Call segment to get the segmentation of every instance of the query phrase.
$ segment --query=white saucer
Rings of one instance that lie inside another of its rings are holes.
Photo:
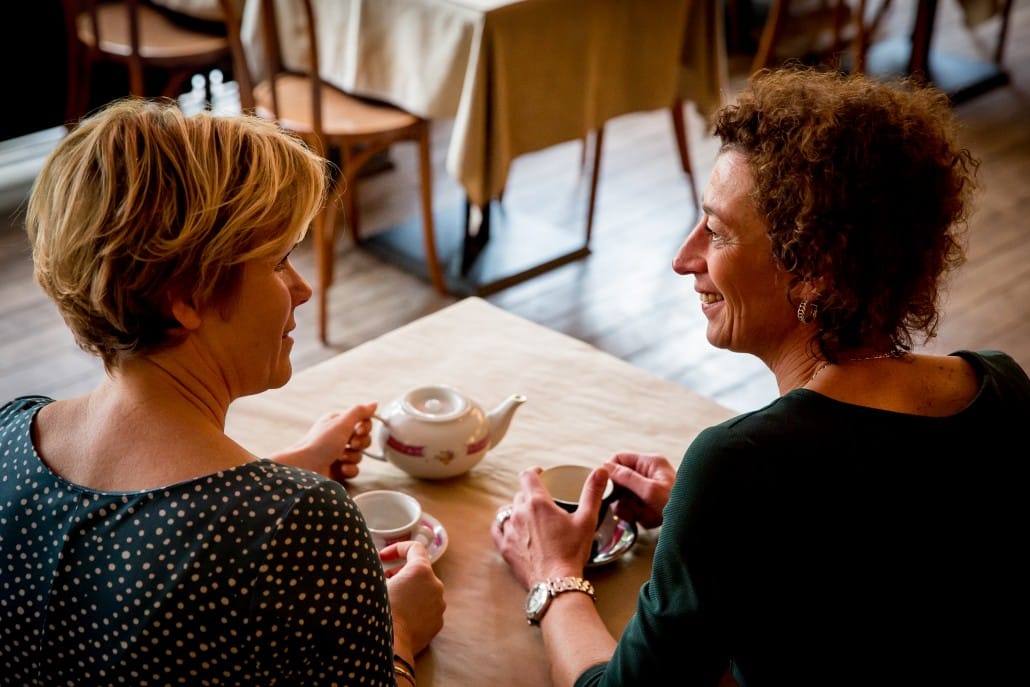
[[[426,547],[431,563],[435,563],[443,554],[447,548],[449,541],[447,532],[440,521],[430,514],[423,511],[421,524],[430,529],[433,533],[432,541],[427,541],[427,538],[420,531],[414,538],[419,541]],[[401,565],[403,561],[382,562],[385,570],[389,570]]]
[[[601,525],[595,534],[591,558],[586,564],[588,568],[601,566],[615,561],[631,549],[637,538],[638,531],[635,523],[629,522],[611,514]]]

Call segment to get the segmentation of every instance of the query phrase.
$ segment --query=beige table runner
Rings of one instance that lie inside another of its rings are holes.
[[[434,566],[446,586],[445,628],[417,660],[418,685],[545,685],[549,679],[539,631],[527,625],[521,609],[525,594],[493,547],[488,526],[498,507],[510,501],[520,471],[527,466],[571,462],[595,466],[620,449],[662,453],[678,464],[684,449],[702,428],[733,416],[730,410],[574,339],[511,315],[477,298],[469,298],[295,375],[285,387],[239,401],[231,408],[226,431],[255,453],[264,455],[293,443],[321,413],[373,400],[384,404],[415,386],[442,382],[457,387],[489,411],[515,391],[526,394],[529,400],[517,410],[506,436],[467,474],[444,482],[412,479],[391,464],[364,459],[360,476],[347,485],[352,493],[375,488],[397,488],[415,494],[448,531],[449,546]],[[657,531],[643,532],[633,550],[612,564],[587,571],[598,590],[598,607],[613,633],[619,634],[632,614],[638,587],[647,579]]]

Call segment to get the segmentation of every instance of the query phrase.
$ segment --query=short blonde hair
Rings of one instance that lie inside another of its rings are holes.
[[[325,200],[329,170],[325,159],[271,122],[251,116],[184,115],[173,101],[127,98],[113,102],[75,127],[51,152],[34,184],[27,207],[26,227],[33,249],[36,281],[54,301],[80,347],[101,357],[109,370],[119,357],[150,353],[178,341],[179,325],[170,314],[171,297],[183,298],[197,307],[229,308],[234,301],[242,263],[282,252],[301,240]]]

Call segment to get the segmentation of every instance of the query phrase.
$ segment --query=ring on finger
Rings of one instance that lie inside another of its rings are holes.
[[[499,527],[502,529],[507,520],[512,516],[512,506],[505,506],[499,510],[495,517],[495,521]]]

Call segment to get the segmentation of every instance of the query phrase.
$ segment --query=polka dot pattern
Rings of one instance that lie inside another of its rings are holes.
[[[69,483],[52,473],[35,452],[30,433],[33,416],[52,399],[26,396],[0,407],[0,685],[330,685],[395,686],[392,664],[392,628],[385,576],[359,511],[342,486],[315,473],[262,460],[164,488],[138,492],[98,492]]]

